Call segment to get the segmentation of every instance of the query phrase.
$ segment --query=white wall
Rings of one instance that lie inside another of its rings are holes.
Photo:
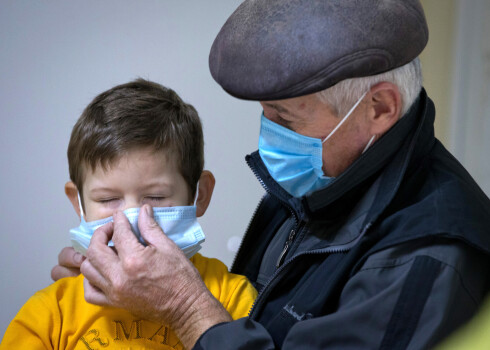
[[[490,42],[489,38],[490,32],[490,0],[421,0],[429,26],[429,41],[421,56],[422,68],[424,76],[424,86],[436,105],[435,134],[466,168],[486,194],[490,197],[490,158],[488,154],[490,147]]]
[[[457,30],[455,34],[453,85],[451,90],[452,94],[452,115],[450,127],[450,137],[451,151],[473,176],[486,194],[490,196],[490,50],[490,0],[474,0],[468,1],[458,0]]]
[[[423,6],[429,29],[429,41],[420,56],[422,66],[423,78],[423,85],[436,107],[435,130],[435,135],[446,147],[450,147],[449,133],[451,116],[451,106],[452,92],[450,88],[453,80],[453,56],[455,41],[455,32],[457,13],[457,0],[420,0]]]
[[[95,1],[54,1],[2,0],[0,4],[0,219],[1,226],[0,267],[0,335],[28,297],[50,283],[50,269],[56,264],[58,251],[69,244],[68,229],[78,225],[78,220],[63,192],[64,183],[68,180],[66,149],[72,127],[83,109],[95,95],[115,85],[140,77],[147,78],[171,87],[197,108],[203,121],[206,146],[206,167],[215,173],[217,184],[211,206],[201,222],[207,236],[203,251],[206,255],[218,257],[230,266],[234,254],[227,249],[227,240],[233,236],[241,236],[263,191],[244,162],[244,155],[257,149],[260,107],[257,103],[240,101],[229,96],[212,80],[208,68],[208,55],[213,39],[226,19],[239,4],[240,0]]]

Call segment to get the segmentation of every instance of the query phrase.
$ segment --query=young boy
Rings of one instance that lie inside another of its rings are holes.
[[[81,252],[88,243],[84,241],[93,231],[117,210],[124,210],[130,220],[142,205],[147,203],[154,207],[155,217],[162,211],[162,225],[169,217],[171,222],[168,231],[173,231],[171,226],[182,227],[188,237],[183,239],[184,233],[174,229],[174,240],[188,256],[193,254],[202,240],[202,233],[194,217],[203,215],[209,203],[214,186],[214,176],[208,171],[203,171],[204,161],[202,127],[197,113],[192,106],[183,102],[175,92],[154,83],[139,79],[133,82],[117,86],[97,96],[84,111],[73,129],[68,149],[70,180],[65,186],[65,192],[82,222],[80,227],[71,231],[74,243]],[[62,279],[33,295],[10,324],[0,345],[0,349],[178,349],[183,346],[167,326],[136,318],[126,310],[93,305],[84,301],[83,280],[82,275]],[[191,259],[211,293],[222,303],[234,319],[246,316],[256,296],[256,291],[245,277],[231,274],[222,262],[195,254]]]

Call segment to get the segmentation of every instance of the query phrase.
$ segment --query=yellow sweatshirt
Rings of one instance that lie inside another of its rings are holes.
[[[122,309],[92,305],[84,301],[83,276],[60,279],[48,287],[35,293],[20,310],[7,329],[0,347],[0,350],[70,349],[91,350],[121,349],[128,350],[153,349],[182,349],[183,347],[176,335],[166,326],[141,319]],[[229,273],[225,265],[216,259],[212,259],[196,254],[191,260],[199,271],[207,287],[235,319],[246,316],[256,296],[256,291],[245,277]]]

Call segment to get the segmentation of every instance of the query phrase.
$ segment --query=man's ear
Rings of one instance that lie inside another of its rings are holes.
[[[65,193],[79,217],[81,217],[81,213],[79,205],[78,196],[78,191],[76,186],[72,181],[68,181],[65,185]]]
[[[196,203],[196,216],[199,217],[203,215],[207,209],[211,199],[215,184],[215,180],[214,176],[210,171],[204,170],[201,175],[199,181],[198,197]]]
[[[388,82],[382,82],[373,86],[370,90],[370,112],[368,113],[370,129],[370,135],[381,135],[388,131],[399,119],[401,116],[401,111],[402,105],[401,96],[397,86],[395,84]]]

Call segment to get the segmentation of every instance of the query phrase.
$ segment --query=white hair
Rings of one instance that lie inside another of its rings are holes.
[[[401,116],[403,116],[409,109],[418,96],[422,87],[422,75],[420,61],[418,57],[407,64],[389,71],[376,75],[364,77],[347,79],[342,81],[331,87],[316,93],[317,97],[324,103],[330,106],[337,115],[343,115],[355,104],[358,99],[374,85],[381,82],[390,82],[394,84],[398,87],[402,101]]]

